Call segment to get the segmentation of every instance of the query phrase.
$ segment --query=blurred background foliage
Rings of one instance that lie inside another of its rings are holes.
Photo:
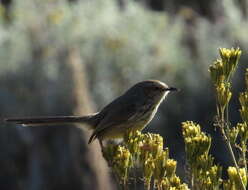
[[[238,92],[244,88],[242,77],[248,60],[248,34],[247,10],[248,6],[246,0],[213,0],[209,1],[153,0],[103,0],[28,0],[22,1],[2,0],[0,7],[0,117],[18,116],[65,115],[93,112],[100,109],[135,83],[147,79],[158,79],[181,89],[180,93],[170,95],[160,108],[158,113],[146,131],[159,133],[165,138],[166,144],[170,149],[171,157],[179,161],[178,173],[183,177],[183,173],[185,157],[182,142],[180,123],[186,120],[198,121],[203,126],[205,131],[212,133],[217,137],[212,139],[215,144],[212,151],[217,161],[227,165],[230,161],[225,153],[226,149],[221,143],[222,139],[218,133],[213,130],[212,123],[215,110],[213,89],[211,87],[208,68],[212,61],[216,59],[219,47],[240,47],[243,53],[233,87],[234,95],[231,105],[232,112],[231,120],[234,124],[240,121],[238,111],[239,105],[237,99]],[[1,166],[0,175],[0,189],[69,189],[82,189],[93,187],[89,180],[93,170],[89,165],[90,159],[86,159],[85,152],[89,148],[81,141],[88,136],[80,136],[78,129],[68,126],[36,128],[21,128],[17,126],[0,127]],[[80,68],[70,63],[77,62]],[[83,89],[80,94],[76,89]],[[79,101],[83,98],[84,105]]]

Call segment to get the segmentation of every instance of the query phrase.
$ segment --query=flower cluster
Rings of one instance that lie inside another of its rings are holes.
[[[209,151],[211,144],[211,137],[202,132],[200,125],[195,123],[191,121],[187,121],[182,123],[182,127],[186,153],[187,159],[192,180],[192,186],[197,187],[197,189],[211,189],[209,190],[219,189],[222,182],[221,175],[222,171],[221,167],[213,164],[213,157],[209,155]]]
[[[112,145],[107,146],[103,151],[103,155],[108,161],[109,166],[112,167],[116,175],[121,179],[120,182],[124,184],[126,184],[128,177],[128,171],[131,167],[131,156],[130,151],[123,146],[117,146],[110,144]]]
[[[161,183],[161,190],[189,190],[188,186],[184,183],[182,183],[179,177],[175,176],[171,178],[164,178]]]
[[[229,80],[236,68],[241,55],[241,51],[239,48],[233,49],[235,48],[228,49],[224,48],[220,48],[219,51],[219,52],[221,59],[217,59],[209,68],[210,73],[212,81],[217,87],[219,84],[229,82]]]
[[[217,100],[217,101],[221,110],[222,110],[223,113],[232,96],[232,94],[230,90],[230,83],[226,83],[226,84],[222,82],[223,83],[221,83],[216,87],[217,97],[216,96]]]
[[[200,125],[197,124],[191,121],[187,121],[182,123],[183,137],[184,137],[185,147],[187,155],[187,159],[190,165],[194,165],[199,157],[200,156],[204,154],[208,154],[211,144],[211,137],[202,132],[201,131]]]
[[[236,128],[238,132],[238,136],[237,134],[238,139],[235,143],[235,145],[240,151],[242,156],[239,159],[240,166],[244,167],[244,169],[247,176],[247,150],[248,132],[248,69],[246,69],[245,76],[245,82],[246,86],[245,91],[240,93],[239,98],[240,106],[241,106],[239,110],[240,111],[240,115],[243,121],[242,123],[238,123],[236,127]],[[239,178],[243,176],[242,175],[241,172],[242,171],[240,168],[238,172],[240,173]],[[243,177],[242,180],[246,187],[246,185],[248,183],[244,182]]]
[[[159,183],[162,179],[164,176],[166,171],[165,168],[165,163],[169,156],[169,152],[168,149],[163,150],[163,139],[160,135],[156,134],[146,133],[148,134],[142,134],[140,150],[140,162],[142,166],[144,171],[146,171],[143,176],[147,187],[148,186],[150,185],[151,178],[154,177],[155,183]]]
[[[223,114],[226,108],[226,107],[230,100],[232,96],[232,94],[230,90],[231,86],[230,82],[230,78],[236,69],[239,60],[241,55],[241,50],[238,48],[234,49],[234,48],[229,49],[223,48],[219,48],[219,52],[221,59],[217,59],[211,66],[210,64],[209,70],[212,81],[215,87],[216,92],[216,96],[218,107],[217,109]]]
[[[214,164],[214,159],[209,153],[212,141],[211,137],[202,131],[200,125],[191,121],[182,122],[182,131],[185,144],[186,155],[190,185],[192,189],[223,190],[237,190],[241,189],[245,190],[247,185],[247,160],[248,122],[248,68],[246,71],[245,76],[246,90],[240,94],[239,99],[241,107],[239,111],[243,121],[242,123],[238,123],[235,127],[232,127],[228,117],[228,105],[232,96],[230,79],[236,69],[241,53],[240,49],[231,49],[221,48],[219,51],[220,57],[209,68],[211,78],[215,88],[216,97],[217,115],[215,125],[219,127],[226,143],[235,167],[229,167],[227,171],[229,179],[222,181],[222,167],[218,165]],[[169,149],[164,147],[164,141],[161,135],[149,133],[143,134],[139,131],[130,131],[124,135],[124,141],[122,145],[109,145],[103,149],[104,156],[113,170],[121,181],[121,184],[127,184],[128,180],[131,179],[130,170],[140,168],[142,172],[145,189],[149,190],[151,186],[160,190],[189,190],[187,184],[183,183],[176,174],[177,162],[169,157]],[[233,149],[236,148],[239,154],[235,155]]]
[[[224,190],[238,190],[242,189],[242,185],[239,178],[237,170],[235,167],[228,167],[228,171],[227,169],[229,179],[226,181],[225,182],[223,186]],[[246,172],[244,168],[243,168],[239,169],[239,170],[243,184],[247,185],[247,179]]]
[[[186,190],[188,189],[186,184],[182,184],[180,180],[176,180],[179,183],[175,183],[175,178],[176,179],[180,179],[175,175],[177,163],[174,159],[169,159],[169,148],[163,148],[163,139],[160,135],[156,134],[149,133],[145,134],[141,134],[141,133],[137,131],[129,133],[129,138],[125,138],[126,145],[132,149],[136,150],[135,154],[140,156],[136,158],[142,167],[143,171],[143,176],[146,188],[149,189],[152,178],[153,178],[154,184],[157,188],[162,189],[176,188],[177,189]]]
[[[132,168],[137,169],[138,167],[142,169],[144,184],[146,189],[150,189],[151,183],[153,180],[154,186],[160,189],[168,189],[189,190],[186,184],[182,183],[175,173],[176,172],[177,162],[174,160],[169,158],[169,148],[163,148],[163,139],[160,135],[156,134],[149,133],[143,134],[139,131],[131,131],[126,133],[124,137],[124,141],[122,146],[118,145],[111,145],[111,144],[104,148],[104,156],[115,173],[117,173],[122,181],[127,178],[129,169]]]
[[[241,189],[245,190],[247,185],[246,181],[243,176],[246,176],[247,171],[247,167],[246,158],[247,149],[248,129],[247,131],[248,113],[248,69],[245,75],[246,91],[240,94],[239,99],[241,106],[240,110],[240,114],[244,123],[239,123],[236,127],[232,127],[228,117],[229,115],[228,105],[230,100],[232,96],[231,87],[231,82],[230,78],[235,71],[239,61],[241,55],[241,51],[239,48],[233,49],[235,48],[230,49],[222,48],[219,51],[220,59],[216,60],[209,68],[211,78],[215,88],[216,95],[217,115],[216,120],[216,124],[220,129],[223,137],[227,145],[228,149],[230,153],[235,167],[229,167],[228,172],[229,176],[229,180],[223,183],[225,189],[229,190]],[[238,159],[234,153],[234,148],[240,151],[241,155]],[[239,168],[244,166],[244,171]]]

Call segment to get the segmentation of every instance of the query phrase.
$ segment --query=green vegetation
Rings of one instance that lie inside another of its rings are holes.
[[[181,190],[187,190],[188,188],[186,184],[181,182],[180,178],[175,174],[176,170],[177,162],[174,160],[169,158],[169,148],[163,148],[163,139],[160,135],[151,133],[143,134],[138,131],[134,131],[128,133],[125,138],[123,145],[109,145],[103,150],[103,154],[107,161],[109,165],[113,170],[114,174],[116,175],[119,182],[126,190],[131,178],[132,179],[136,180],[137,176],[131,176],[131,170],[136,170],[139,168],[141,168],[143,172],[142,178],[144,183],[144,187],[149,190],[152,185],[160,190],[174,189]]]
[[[119,95],[126,89],[138,81],[146,79],[158,79],[176,87],[181,88],[183,93],[173,97],[166,103],[166,109],[160,109],[161,119],[156,124],[156,128],[162,136],[174,136],[178,129],[176,123],[180,122],[179,118],[194,120],[198,119],[197,123],[189,121],[182,124],[183,135],[185,146],[187,162],[186,177],[180,179],[174,170],[183,170],[180,163],[170,158],[168,149],[161,142],[165,141],[159,136],[152,134],[129,134],[125,139],[124,144],[119,147],[112,145],[104,149],[104,154],[120,183],[126,187],[132,182],[142,177],[146,190],[154,185],[159,189],[187,188],[187,184],[190,189],[223,189],[228,190],[243,189],[246,184],[247,165],[248,113],[248,70],[245,75],[246,89],[239,95],[241,122],[231,124],[229,120],[232,114],[230,103],[234,97],[235,90],[240,88],[243,82],[230,81],[236,70],[236,78],[240,80],[244,65],[236,69],[239,58],[241,53],[239,49],[220,49],[220,58],[213,63],[209,69],[216,97],[216,118],[214,126],[221,132],[230,153],[226,153],[225,157],[231,157],[234,163],[228,168],[221,167],[210,153],[213,137],[202,131],[201,126],[210,127],[210,122],[215,111],[212,107],[212,96],[204,96],[210,88],[208,68],[209,62],[216,57],[216,48],[221,47],[229,47],[239,44],[243,51],[247,52],[248,37],[248,21],[240,9],[237,1],[231,0],[215,1],[213,14],[217,18],[210,20],[201,16],[192,8],[186,7],[172,14],[168,11],[158,12],[152,11],[136,1],[127,1],[124,9],[120,10],[116,0],[91,0],[87,1],[79,0],[71,3],[67,0],[12,0],[9,23],[5,21],[5,8],[0,4],[0,85],[1,115],[6,116],[14,116],[64,114],[73,113],[74,100],[68,100],[72,92],[72,73],[66,65],[69,52],[73,49],[80,55],[75,59],[85,66],[85,77],[89,85],[90,96],[96,104],[98,110]],[[11,138],[5,141],[3,153],[13,150]],[[16,136],[14,129],[11,134],[4,128],[1,136]],[[57,146],[62,147],[68,142],[57,138]],[[173,147],[177,146],[177,156],[182,154],[180,142]],[[25,143],[30,141],[29,137],[21,135]],[[244,53],[241,58],[247,62],[248,54]],[[229,179],[223,179],[222,175],[227,172]],[[29,156],[26,152],[22,151],[22,157]],[[3,162],[9,172],[11,167]],[[160,152],[153,152],[157,145]],[[55,130],[52,136],[59,135]],[[19,181],[25,178],[17,176]],[[166,138],[166,145],[171,146]],[[78,176],[77,181],[83,180]],[[23,150],[17,146],[16,150]],[[23,168],[19,164],[16,168]],[[166,129],[161,127],[162,122]],[[48,145],[47,149],[54,148]],[[233,120],[238,121],[237,116]],[[8,159],[14,159],[12,155]],[[73,162],[79,162],[76,158]]]
[[[113,172],[117,174],[118,180],[126,189],[128,185],[128,181],[133,178],[137,178],[137,176],[130,176],[132,170],[139,168],[142,170],[144,185],[146,189],[150,189],[151,185],[160,190],[171,190],[175,189],[180,190],[190,189],[195,190],[201,189],[208,190],[245,190],[247,185],[247,150],[248,130],[247,126],[248,118],[248,70],[246,70],[245,78],[246,84],[246,88],[245,92],[240,93],[239,100],[241,105],[240,114],[244,123],[238,123],[236,127],[232,126],[229,120],[229,105],[232,95],[231,89],[232,83],[231,78],[237,67],[241,54],[240,48],[232,49],[219,48],[220,59],[218,59],[209,67],[210,75],[215,88],[217,115],[214,126],[219,128],[227,146],[233,162],[233,166],[229,166],[227,170],[228,176],[226,180],[222,179],[223,168],[219,165],[214,163],[214,157],[209,154],[211,146],[212,137],[203,132],[199,124],[189,121],[182,123],[182,131],[185,144],[185,148],[188,174],[188,185],[182,182],[176,174],[177,161],[169,158],[169,149],[163,147],[163,138],[156,134],[147,133],[143,134],[138,131],[132,131],[127,134],[122,145],[114,145],[108,146],[103,150],[104,156],[113,170]],[[235,155],[234,151],[239,151],[239,154]]]

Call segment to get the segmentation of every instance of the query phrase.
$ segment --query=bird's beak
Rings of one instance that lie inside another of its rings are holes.
[[[165,90],[170,91],[179,91],[179,89],[173,87],[169,87]]]

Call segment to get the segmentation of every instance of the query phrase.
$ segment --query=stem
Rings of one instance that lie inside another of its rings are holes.
[[[158,180],[157,182],[157,186],[158,190],[163,190],[162,184],[162,180]]]
[[[194,186],[194,174],[192,170],[191,177],[191,188],[194,190],[195,189]]]
[[[186,175],[187,178],[186,178],[189,185],[190,189],[194,190],[194,172],[192,164],[189,163],[189,159],[187,157],[186,164],[186,173],[187,177]]]
[[[136,172],[137,168],[134,166],[133,172],[134,182],[134,190],[137,190],[137,181],[136,176],[137,178]]]
[[[114,170],[113,173],[113,174],[118,186],[118,189],[122,189],[120,180],[118,176],[115,172]]]
[[[232,147],[230,141],[230,139],[228,138],[224,129],[225,129],[225,121],[224,112],[225,111],[221,110],[221,126],[220,124],[221,131],[227,145],[228,149],[230,153],[236,169],[239,177],[240,183],[241,181],[242,189],[245,190],[246,190],[246,188],[242,180],[242,178],[240,174],[240,170],[237,163]]]
[[[242,148],[242,158],[244,163],[242,164],[244,164],[246,175],[247,173],[247,168],[246,155],[246,145],[243,141],[241,144]]]
[[[124,190],[128,190],[128,176],[129,178],[128,173],[128,168],[126,168],[125,171],[125,175],[123,180],[123,184]]]
[[[155,180],[153,178],[152,186],[152,190],[156,189],[156,187]]]
[[[225,112],[226,110],[226,126],[229,132],[230,127],[229,129],[229,113],[228,109],[229,111],[228,107],[229,109],[229,104],[227,104],[226,107]],[[224,121],[224,120],[223,119],[223,121]],[[224,122],[224,124],[225,124],[225,123]]]
[[[235,165],[235,167],[237,171],[239,177],[243,190],[246,190],[246,188],[242,180],[242,178],[240,174],[240,170],[236,161],[235,156],[232,149],[230,142],[229,140],[227,143],[229,151],[230,151],[233,161]]]
[[[161,189],[160,185],[157,185],[158,190],[162,190]]]
[[[108,163],[109,167],[112,169],[112,173],[116,181],[118,187],[117,188],[117,189],[122,190],[121,178],[120,178],[118,174],[113,168],[113,166],[111,162],[110,162],[105,158]]]
[[[150,190],[150,186],[151,180],[145,180],[145,188],[146,190]]]

